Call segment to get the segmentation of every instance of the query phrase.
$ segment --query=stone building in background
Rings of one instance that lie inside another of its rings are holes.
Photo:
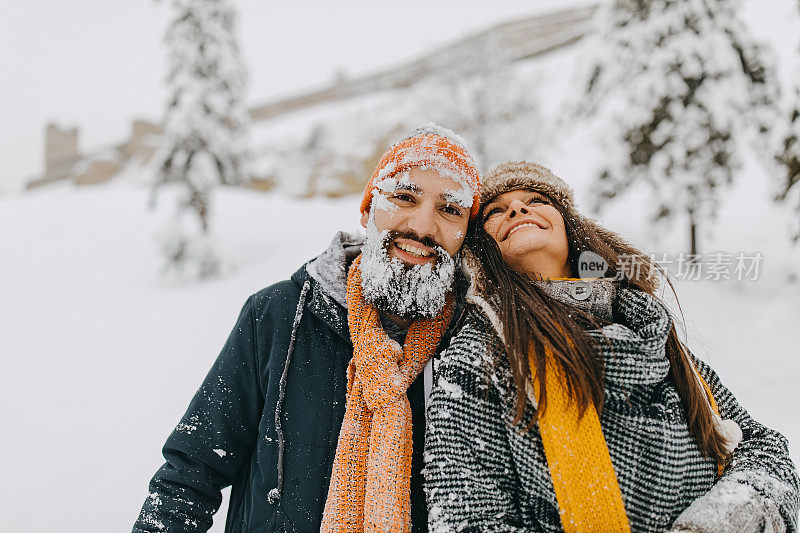
[[[158,140],[162,130],[160,126],[151,122],[137,119],[132,122],[130,134],[127,140],[120,144],[94,150],[90,152],[81,152],[79,142],[79,128],[63,129],[53,122],[47,125],[45,131],[44,175],[29,182],[26,187],[30,189],[58,182],[70,181],[77,185],[88,185],[106,182],[119,174],[129,164],[145,164],[150,161],[158,145]]]

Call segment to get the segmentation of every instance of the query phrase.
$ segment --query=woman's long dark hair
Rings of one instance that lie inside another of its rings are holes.
[[[497,243],[483,228],[481,210],[476,227],[467,237],[467,245],[482,265],[484,290],[490,295],[496,295],[498,317],[504,333],[505,348],[516,387],[515,424],[523,420],[526,401],[526,385],[531,374],[529,353],[534,364],[539,393],[536,417],[528,422],[526,429],[530,429],[547,407],[547,393],[545,385],[545,348],[549,349],[565,377],[570,399],[577,402],[581,413],[592,403],[599,414],[604,404],[603,365],[594,340],[585,330],[603,326],[602,320],[551,297],[527,275],[517,272],[505,263]],[[666,352],[670,365],[669,376],[676,388],[687,416],[689,429],[703,454],[723,464],[728,460],[724,438],[717,428],[705,392],[698,383],[685,346],[679,339],[673,318],[666,344]],[[573,219],[563,206],[550,199],[564,219],[569,247],[567,262],[572,276],[578,272],[578,259],[581,252],[589,250],[603,257],[609,266],[607,275],[614,276],[621,256],[633,252],[651,269],[659,269],[654,263],[630,245],[625,244],[625,250],[615,249],[602,238],[599,232],[606,231],[581,218]],[[626,277],[619,282],[623,285],[655,296],[655,282],[641,277],[630,277]],[[663,276],[677,299],[674,288],[667,277]]]

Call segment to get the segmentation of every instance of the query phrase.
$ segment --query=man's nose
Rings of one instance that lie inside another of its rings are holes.
[[[523,214],[528,214],[530,211],[527,205],[523,202],[519,200],[513,200],[509,206],[509,211],[508,218],[514,218],[518,213]]]
[[[409,229],[421,237],[429,236],[434,237],[436,232],[435,218],[435,214],[428,209],[417,209],[409,218],[407,224]]]

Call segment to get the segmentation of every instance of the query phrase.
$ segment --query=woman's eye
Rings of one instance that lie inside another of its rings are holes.
[[[528,205],[530,205],[536,203],[549,204],[549,203],[546,199],[539,197],[534,197],[529,200]]]
[[[502,211],[503,210],[498,207],[494,207],[486,212],[485,214],[485,218],[484,219],[486,220],[495,215],[502,212]]]

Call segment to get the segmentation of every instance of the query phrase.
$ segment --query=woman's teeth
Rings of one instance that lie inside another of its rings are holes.
[[[432,255],[431,253],[419,247],[412,245],[404,243],[396,243],[396,246],[400,249],[414,256],[421,257],[428,257]]]
[[[509,236],[519,229],[520,229],[524,227],[539,227],[538,225],[531,223],[523,223],[511,229],[510,233],[509,231]]]

